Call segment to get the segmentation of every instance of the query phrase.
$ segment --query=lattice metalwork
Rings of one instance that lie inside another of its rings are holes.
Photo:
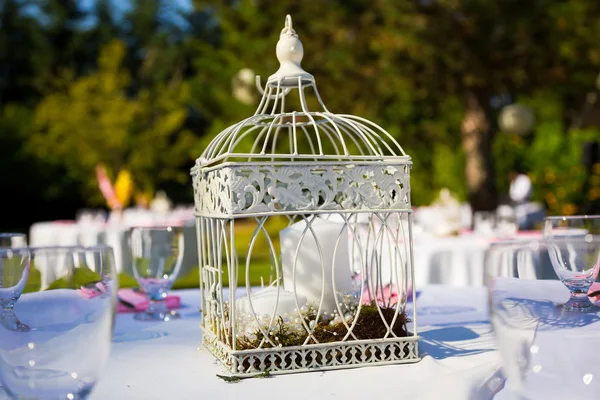
[[[411,159],[392,136],[374,123],[355,116],[334,114],[327,110],[318,93],[313,76],[300,67],[304,50],[288,16],[276,48],[281,68],[268,79],[264,91],[257,76],[257,85],[264,95],[254,115],[224,130],[210,143],[192,170],[200,263],[204,345],[236,376],[266,371],[280,373],[419,361],[416,311],[408,312],[409,300],[415,301],[412,254],[410,183]],[[320,111],[309,111],[305,91],[311,91]],[[295,99],[301,110],[286,110],[286,100]],[[261,284],[258,288],[251,280],[261,275]]]

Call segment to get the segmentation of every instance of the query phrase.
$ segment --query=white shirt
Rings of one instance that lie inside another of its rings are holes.
[[[517,203],[520,203],[528,201],[532,191],[532,184],[530,179],[527,175],[523,174],[519,174],[510,184],[509,195],[511,200]]]

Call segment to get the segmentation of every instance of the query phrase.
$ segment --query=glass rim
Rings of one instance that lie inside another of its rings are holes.
[[[184,227],[181,225],[172,224],[170,225],[160,225],[138,226],[134,226],[129,228],[128,231],[140,230],[155,231],[167,231],[180,230]]]
[[[518,239],[516,238],[514,239],[498,240],[490,243],[490,248],[495,247],[514,245],[518,245],[527,246],[532,244],[533,243],[540,243],[544,241],[544,239],[540,237],[541,238],[528,238]]]
[[[69,246],[32,246],[9,248],[0,248],[0,253],[4,254],[10,252],[15,253],[27,253],[32,254],[36,253],[53,252],[59,253],[60,252],[103,252],[108,250],[112,252],[112,247],[104,244],[98,244],[100,245],[88,246],[81,246],[77,245]]]
[[[542,247],[549,244],[574,243],[581,244],[579,243],[584,243],[600,245],[600,234],[588,234],[587,235],[564,237],[565,236],[532,238],[528,239],[513,239],[497,241],[490,243],[489,249],[504,247],[530,247],[535,246]]]
[[[15,232],[0,232],[0,237],[25,237],[26,235],[25,233]]]
[[[588,219],[600,219],[600,215],[571,215],[569,216],[551,216],[545,217],[545,220],[549,220],[551,221],[556,220],[558,221],[563,220],[567,220]]]

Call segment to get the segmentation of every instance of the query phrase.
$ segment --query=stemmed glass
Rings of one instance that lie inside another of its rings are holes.
[[[493,236],[496,226],[496,214],[493,212],[484,211],[474,212],[474,220],[473,229],[476,234],[488,236]]]
[[[548,248],[549,257],[557,275],[569,290],[571,294],[569,301],[564,305],[564,309],[569,311],[594,312],[599,310],[588,299],[588,290],[596,279],[600,268],[599,254],[600,250],[600,216],[560,216],[546,218],[544,225],[544,239]]]
[[[594,355],[590,350],[600,346],[600,337],[597,333],[600,326],[600,313],[572,312],[562,306],[570,297],[569,292],[556,274],[562,271],[551,262],[552,252],[565,252],[568,256],[564,263],[574,263],[590,254],[597,260],[600,249],[597,242],[586,242],[584,238],[577,239],[580,243],[557,238],[553,241],[541,240],[523,240],[503,241],[492,244],[486,256],[485,270],[489,299],[490,319],[502,361],[502,371],[507,380],[504,390],[494,398],[542,399],[547,398],[596,398],[600,388],[600,382],[595,379],[600,373],[600,364],[595,362]]]
[[[546,238],[545,240],[550,260],[558,277],[561,281],[570,291],[570,299],[562,306],[566,311],[588,312],[597,312],[598,308],[591,303],[588,296],[589,289],[596,279],[600,269],[600,243],[597,237],[595,239],[590,233],[582,238],[575,238],[564,239],[558,238]]]
[[[31,329],[19,320],[14,311],[14,306],[21,296],[25,288],[26,283],[28,279],[30,268],[30,251],[26,248],[0,248],[0,305],[1,309],[0,314],[0,324],[6,329],[17,332],[26,332]]]
[[[184,249],[184,237],[181,228],[169,226],[166,227],[140,227],[131,229],[129,236],[134,275],[141,289],[149,299],[149,307],[142,313],[136,314],[134,318],[138,320],[149,321],[167,321],[181,317],[176,311],[168,309],[164,301],[177,276],[182,265]]]
[[[27,246],[27,239],[25,234],[21,233],[0,233],[0,248],[21,248]],[[4,278],[4,268],[0,266],[0,303],[5,303],[1,298],[9,296],[4,294],[3,288],[5,284],[6,278]],[[13,324],[19,325],[20,323],[14,314],[9,311],[2,311],[3,316],[2,316],[0,321],[5,321],[12,320]],[[0,399],[7,399],[8,395],[0,384]],[[8,307],[1,306],[3,310]],[[13,263],[18,261],[12,260]],[[21,329],[25,329],[24,325]]]
[[[3,274],[1,289],[3,296],[3,312],[8,308],[15,318],[3,319],[0,325],[0,379],[7,393],[15,399],[85,399],[94,387],[108,360],[112,336],[118,284],[112,248],[106,246],[88,247],[60,247],[0,249]],[[34,262],[37,273],[33,273]]]
[[[0,233],[0,248],[19,248],[27,246],[27,239],[25,234],[21,233]]]
[[[600,235],[600,215],[579,215],[577,216],[556,216],[546,217],[544,221],[543,233],[544,238],[571,237],[584,236],[588,234],[595,235]]]

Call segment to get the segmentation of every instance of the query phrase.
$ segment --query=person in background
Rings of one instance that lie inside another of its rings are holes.
[[[170,211],[172,207],[172,203],[163,190],[158,190],[155,195],[154,199],[150,203],[150,208],[154,213],[161,214],[166,214]]]
[[[520,171],[512,171],[510,174],[510,184],[509,195],[511,202],[514,206],[521,204],[527,203],[529,201],[532,194],[532,183],[530,178],[524,173]]]
[[[515,211],[516,220],[519,230],[530,230],[535,228],[537,224],[541,223],[545,217],[545,213],[542,205],[531,201],[533,189],[532,182],[528,175],[524,173],[520,168],[510,173],[510,183],[509,194],[510,202]]]

